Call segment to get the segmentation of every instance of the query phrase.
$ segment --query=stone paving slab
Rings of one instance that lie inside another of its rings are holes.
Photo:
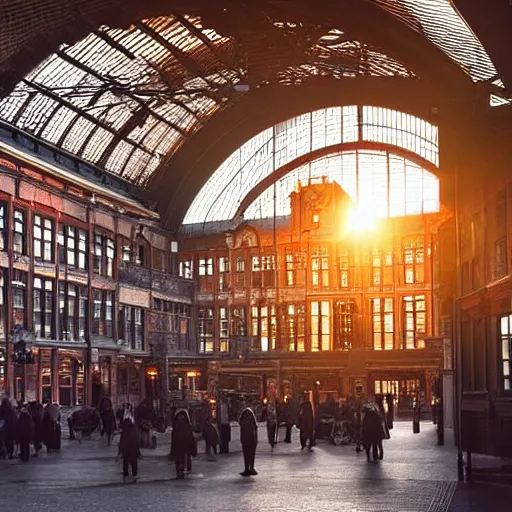
[[[138,485],[121,485],[121,462],[115,462],[117,445],[107,447],[105,441],[97,435],[81,444],[64,440],[62,453],[33,459],[29,464],[1,461],[0,466],[4,506],[14,505],[23,512],[71,510],[75,512],[97,510],[130,512],[150,510],[154,512],[177,510],[181,512],[279,511],[420,512],[446,512],[456,487],[455,451],[451,446],[439,447],[435,445],[436,439],[434,427],[429,423],[422,424],[422,433],[414,436],[409,422],[395,424],[391,439],[384,442],[385,457],[381,462],[368,462],[363,454],[356,454],[353,446],[337,447],[321,441],[311,453],[301,452],[295,430],[291,446],[280,442],[273,454],[266,440],[266,430],[260,426],[256,465],[259,475],[253,478],[242,478],[238,473],[244,468],[238,429],[233,427],[230,455],[218,455],[215,463],[205,459],[203,442],[199,442],[199,457],[193,460],[193,472],[183,481],[176,481],[174,467],[166,458],[169,448],[169,435],[160,436],[157,450],[143,450]]]

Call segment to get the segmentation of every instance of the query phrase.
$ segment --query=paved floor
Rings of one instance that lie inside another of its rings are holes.
[[[365,456],[356,454],[353,446],[336,447],[321,441],[312,453],[301,453],[295,431],[293,445],[279,443],[273,455],[267,445],[265,427],[260,427],[260,442],[255,465],[260,475],[253,478],[243,478],[238,474],[243,468],[237,427],[233,428],[230,454],[219,456],[215,462],[207,461],[203,453],[204,443],[199,443],[199,457],[194,460],[192,474],[182,481],[174,480],[174,467],[166,458],[169,448],[168,436],[162,437],[156,450],[144,450],[140,466],[140,478],[137,485],[121,485],[121,463],[115,461],[117,446],[107,447],[99,434],[81,444],[64,440],[62,453],[33,459],[28,465],[15,461],[0,461],[0,480],[2,484],[2,504],[6,510],[21,510],[25,512],[76,512],[189,511],[219,512],[244,511],[283,511],[398,512],[447,511],[457,486],[455,468],[455,452],[451,446],[437,447],[434,427],[428,423],[422,424],[421,434],[412,435],[411,423],[395,423],[391,439],[384,442],[385,457],[381,462],[367,462]],[[462,500],[455,511],[466,511]]]

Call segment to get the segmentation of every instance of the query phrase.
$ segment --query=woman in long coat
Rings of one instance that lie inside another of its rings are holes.
[[[314,437],[314,417],[312,405],[306,394],[300,407],[299,420],[301,451],[305,448],[309,439],[308,450],[311,451],[312,449]]]
[[[372,450],[372,455],[374,460],[376,461],[383,458],[382,440],[383,436],[382,419],[376,407],[377,406],[366,406],[364,410],[364,417],[362,421],[362,440],[366,453],[368,462],[370,459],[370,447]]]
[[[46,446],[48,453],[55,450],[56,451],[60,450],[61,444],[61,426],[60,424],[61,416],[58,404],[53,403],[46,406],[43,417],[43,442]]]
[[[197,446],[188,412],[183,409],[179,409],[175,415],[174,426],[172,431],[171,442],[171,458],[176,462],[176,475],[178,479],[184,478],[185,470],[191,471],[191,456],[197,456]]]
[[[258,428],[255,415],[251,408],[245,408],[242,412],[240,419],[240,437],[243,451],[245,470],[240,474],[245,477],[254,476],[258,474],[254,467],[256,449],[258,441]]]

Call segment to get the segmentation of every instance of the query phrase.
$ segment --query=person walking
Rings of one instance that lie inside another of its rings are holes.
[[[364,408],[364,417],[362,421],[362,441],[366,452],[367,460],[370,461],[370,448],[372,451],[372,456],[374,461],[381,460],[383,459],[383,453],[382,440],[383,436],[382,419],[376,406],[372,404],[366,404]]]
[[[217,409],[217,421],[219,429],[220,443],[220,453],[225,454],[229,453],[229,443],[231,439],[231,428],[229,418],[229,408],[226,395],[222,393],[220,403]]]
[[[123,463],[123,483],[131,482],[135,484],[138,473],[138,460],[140,457],[140,442],[137,429],[133,417],[128,412],[125,417],[122,423],[122,430],[119,443],[119,453],[122,457]],[[131,478],[129,472],[131,468]]]
[[[14,459],[14,452],[16,435],[17,423],[18,420],[16,412],[9,397],[5,396],[4,397],[0,406],[0,421],[2,425],[4,449],[5,458]]]
[[[308,443],[308,451],[312,451],[313,442],[314,436],[314,417],[312,405],[309,399],[309,395],[305,392],[303,400],[300,407],[299,418],[300,440],[301,446],[301,450],[305,450],[304,449]]]
[[[272,397],[268,402],[266,407],[267,433],[268,441],[271,447],[272,452],[277,442],[277,413],[275,401]]]
[[[243,453],[245,470],[239,474],[244,477],[254,476],[258,474],[254,468],[256,448],[258,443],[258,427],[255,415],[251,408],[245,408],[242,412],[240,419],[240,437]]]
[[[25,404],[21,409],[17,425],[17,438],[20,449],[20,460],[23,462],[29,462],[30,456],[30,445],[34,440],[34,422],[27,406]]]
[[[183,409],[176,411],[174,425],[171,438],[171,459],[175,461],[176,467],[176,475],[177,479],[183,479],[185,475],[185,470],[191,472],[191,456],[197,456],[197,446],[188,412]]]

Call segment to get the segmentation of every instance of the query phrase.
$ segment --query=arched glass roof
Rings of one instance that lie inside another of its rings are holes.
[[[439,212],[439,178],[406,158],[384,151],[356,150],[336,153],[307,163],[298,167],[267,188],[244,212],[244,219],[260,219],[290,214],[290,194],[297,189],[299,182],[306,184],[312,179],[326,177],[329,182],[336,182],[347,192],[359,209],[371,211],[374,217],[390,217]]]
[[[168,160],[216,112],[234,104],[243,93],[240,84],[256,88],[272,84],[297,84],[324,77],[340,79],[361,75],[394,76],[417,79],[416,75],[401,62],[387,54],[385,44],[370,44],[351,27],[333,27],[332,19],[309,21],[304,16],[312,11],[305,1],[299,10],[296,2],[262,0],[247,14],[247,9],[232,1],[222,6],[191,0],[184,3],[170,3],[168,9],[176,14],[138,20],[127,28],[101,27],[73,45],[63,45],[21,81],[10,95],[0,100],[0,118],[140,186],[145,186],[162,162]],[[476,82],[499,78],[495,68],[484,48],[449,0],[371,0],[377,5],[440,49]],[[14,56],[20,43],[43,37],[48,30],[55,30],[74,18],[61,16],[66,11],[59,0],[49,0],[33,6],[33,19],[27,15],[25,7],[12,4],[10,19],[23,18],[24,25],[0,22],[0,64]],[[93,4],[77,0],[86,13],[99,8],[100,2]],[[222,11],[227,11],[228,20],[222,18]],[[20,30],[27,27],[27,35]]]
[[[367,141],[387,144],[408,150],[437,166],[439,157],[438,152],[438,130],[436,126],[414,116],[385,108],[369,106],[346,106],[319,110],[296,117],[267,129],[257,135],[244,144],[236,151],[217,169],[198,194],[186,214],[184,224],[197,223],[232,219],[245,196],[262,181],[278,169],[299,157],[321,148],[360,141]],[[342,163],[346,157],[340,157]]]

